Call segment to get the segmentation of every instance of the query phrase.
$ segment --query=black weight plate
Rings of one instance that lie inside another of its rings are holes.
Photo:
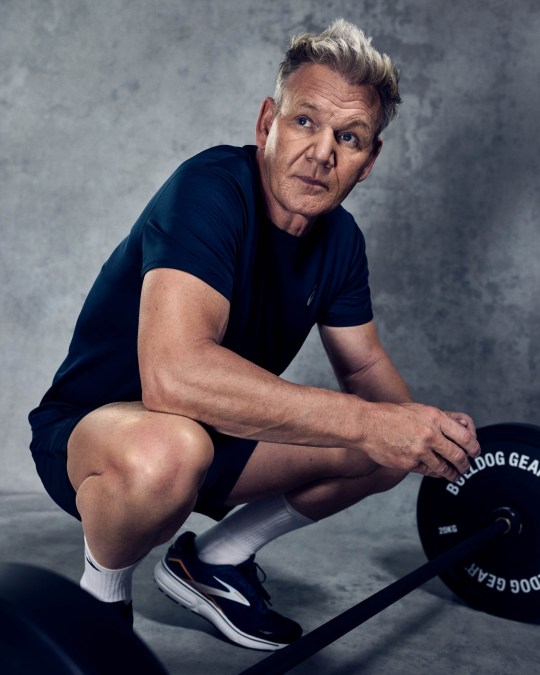
[[[26,564],[14,563],[0,563],[0,674],[5,675],[28,673],[43,675],[116,675],[120,673],[143,673],[147,675],[167,675],[164,667],[130,627],[111,613],[104,603],[98,601],[72,582],[48,570]]]
[[[478,531],[493,521],[495,511],[502,507],[510,508],[518,514],[521,522],[520,534],[502,536],[454,567],[439,576],[455,594],[473,607],[495,615],[520,621],[536,622],[540,620],[540,427],[521,424],[499,424],[478,429],[478,437],[482,450],[481,456],[471,461],[471,469],[454,484],[441,479],[424,478],[421,484],[417,506],[417,519],[420,538],[427,557],[431,559]]]

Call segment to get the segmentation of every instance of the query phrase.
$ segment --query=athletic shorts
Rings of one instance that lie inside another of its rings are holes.
[[[67,475],[67,442],[77,423],[94,408],[84,410],[74,409],[69,406],[60,405],[48,409],[44,415],[41,411],[33,411],[30,415],[33,431],[32,441],[30,447],[37,471],[46,490],[52,499],[65,511],[80,520],[75,498],[76,494]],[[205,426],[214,443],[214,458],[199,493],[194,511],[208,516],[216,520],[222,519],[232,508],[225,506],[225,502],[255,448],[257,441],[231,437],[221,434],[210,428]]]

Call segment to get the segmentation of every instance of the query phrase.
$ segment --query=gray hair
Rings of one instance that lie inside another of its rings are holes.
[[[326,30],[319,34],[304,33],[293,37],[281,63],[278,73],[274,98],[279,109],[282,103],[285,85],[289,76],[306,63],[313,63],[327,66],[338,73],[350,84],[368,84],[374,87],[380,97],[382,119],[377,135],[397,116],[397,107],[401,102],[399,91],[399,71],[388,56],[377,51],[371,44],[371,38],[366,36],[363,31],[353,24],[341,18],[334,21]]]

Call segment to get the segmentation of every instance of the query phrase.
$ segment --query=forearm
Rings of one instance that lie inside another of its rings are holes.
[[[143,380],[143,401],[148,409],[182,415],[201,421],[228,435],[265,441],[325,447],[358,447],[362,442],[362,418],[372,406],[356,396],[324,389],[293,384],[274,375],[215,343],[208,341],[176,367],[161,371],[158,366],[147,370]]]

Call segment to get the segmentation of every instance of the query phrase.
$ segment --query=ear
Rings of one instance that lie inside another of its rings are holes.
[[[373,148],[371,153],[367,161],[362,169],[358,182],[361,182],[367,178],[372,169],[375,162],[381,151],[383,144],[383,139],[378,135],[373,142]]]
[[[264,149],[276,111],[276,104],[273,98],[267,96],[263,101],[260,108],[257,120],[256,129],[256,144],[259,148]]]

